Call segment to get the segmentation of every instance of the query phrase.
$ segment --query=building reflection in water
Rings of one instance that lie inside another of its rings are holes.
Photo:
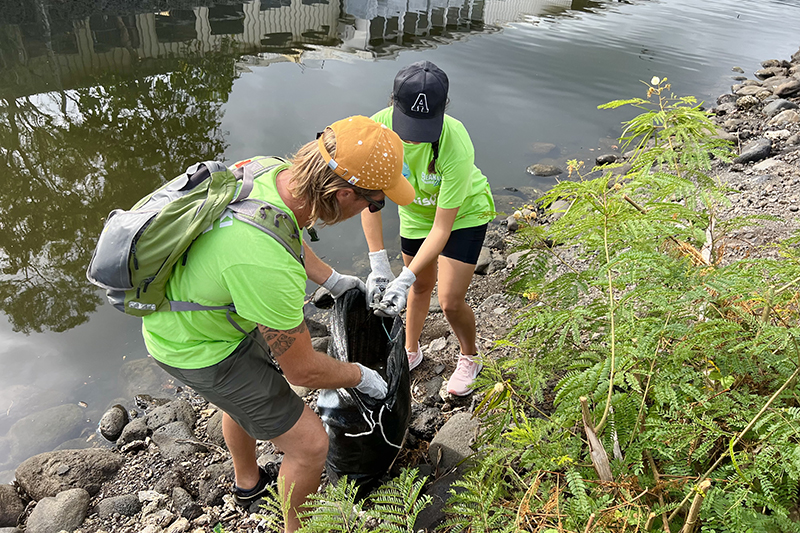
[[[159,72],[159,61],[232,49],[244,56],[244,64],[267,64],[278,61],[300,61],[347,55],[368,59],[395,56],[401,49],[430,47],[462,39],[472,33],[496,31],[500,25],[543,14],[553,14],[570,8],[573,0],[340,0],[255,0],[248,3],[216,4],[209,7],[170,9],[158,13],[118,14],[102,12],[70,18],[43,6],[40,0],[29,0],[33,3],[9,24],[0,25],[0,90],[9,97],[85,85],[100,71],[128,72],[135,63],[139,71]]]

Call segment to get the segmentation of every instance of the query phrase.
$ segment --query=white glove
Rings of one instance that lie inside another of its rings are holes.
[[[321,285],[330,292],[334,299],[338,298],[348,290],[352,288],[359,288],[362,292],[366,292],[366,286],[357,276],[343,275],[339,274],[337,271],[332,269],[332,273],[326,281]]]
[[[388,317],[393,317],[398,315],[402,311],[406,304],[410,287],[415,282],[416,278],[413,272],[404,266],[401,274],[389,284],[380,303],[376,305],[374,313],[379,316]]]
[[[385,380],[376,371],[364,366],[359,363],[355,363],[359,368],[361,372],[361,379],[359,383],[355,388],[359,391],[376,399],[382,399],[386,397],[388,386]]]
[[[377,295],[379,302],[389,283],[395,279],[394,273],[392,273],[387,253],[385,249],[375,252],[370,252],[369,256],[371,271],[367,278],[366,287],[367,305],[374,303]]]

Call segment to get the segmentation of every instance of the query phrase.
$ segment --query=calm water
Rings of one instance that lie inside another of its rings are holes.
[[[351,114],[371,114],[386,104],[394,75],[402,65],[425,58],[439,64],[451,77],[450,113],[465,122],[476,147],[477,161],[498,194],[506,187],[548,187],[553,181],[531,177],[524,169],[542,158],[535,150],[537,143],[554,143],[558,150],[542,161],[562,165],[569,158],[589,159],[609,149],[630,111],[597,111],[597,105],[614,99],[644,95],[640,80],[668,76],[675,92],[711,101],[730,87],[733,66],[741,66],[750,77],[766,58],[786,59],[799,48],[800,4],[777,0],[644,1],[532,0],[269,0],[188,8],[189,2],[160,1],[158,13],[142,1],[117,12],[90,11],[90,1],[71,8],[41,0],[29,0],[11,9],[0,6],[0,126],[2,162],[0,212],[1,311],[0,336],[0,482],[25,454],[10,455],[8,428],[23,416],[55,405],[85,402],[85,427],[92,428],[110,401],[128,393],[119,369],[146,356],[137,320],[112,310],[83,275],[104,216],[114,207],[127,206],[197,159],[232,161],[258,154],[288,155],[330,122]],[[340,270],[365,275],[365,243],[357,220],[322,230],[314,250]],[[396,212],[385,216],[386,235],[397,230]]]

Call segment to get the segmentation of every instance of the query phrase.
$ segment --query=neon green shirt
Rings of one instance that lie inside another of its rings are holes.
[[[185,267],[178,261],[166,287],[167,297],[172,300],[190,301],[213,306],[235,304],[237,313],[230,315],[244,331],[252,331],[258,323],[280,331],[297,327],[302,320],[307,276],[302,265],[272,237],[258,229],[236,219],[227,210],[208,230],[195,240],[190,249]],[[245,336],[227,320],[225,311],[193,311],[189,312],[159,312],[143,317],[142,331],[147,349],[154,358],[170,366],[185,369],[202,368],[216,364],[232,353]],[[277,192],[275,181],[277,173],[290,166],[284,163],[256,179],[250,197],[268,201],[294,217]]]
[[[432,227],[437,206],[448,210],[458,206],[459,210],[453,225],[453,230],[479,226],[488,223],[493,217],[495,208],[488,180],[475,165],[473,144],[463,124],[455,118],[445,115],[442,133],[439,144],[439,156],[436,163],[436,174],[427,174],[428,165],[433,157],[432,145],[428,143],[414,144],[403,142],[404,156],[403,174],[416,189],[416,197],[410,205],[399,207],[401,237],[411,239],[426,238]],[[376,121],[392,128],[392,108],[388,107],[371,116]]]

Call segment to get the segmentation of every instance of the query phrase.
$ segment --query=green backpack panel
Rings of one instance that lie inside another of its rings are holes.
[[[185,261],[192,242],[208,228],[227,210],[232,211],[235,218],[258,228],[277,240],[303,265],[304,259],[299,229],[290,215],[273,205],[261,200],[248,198],[255,179],[286,161],[280,158],[262,156],[241,163],[233,170],[214,160],[192,165],[187,171],[139,201],[129,210],[114,210],[108,216],[87,271],[89,281],[105,289],[109,300],[117,309],[131,315],[142,316],[161,311],[187,311],[220,309],[235,313],[233,304],[225,306],[205,306],[192,302],[171,301],[166,298],[165,287],[175,265],[180,260]]]

